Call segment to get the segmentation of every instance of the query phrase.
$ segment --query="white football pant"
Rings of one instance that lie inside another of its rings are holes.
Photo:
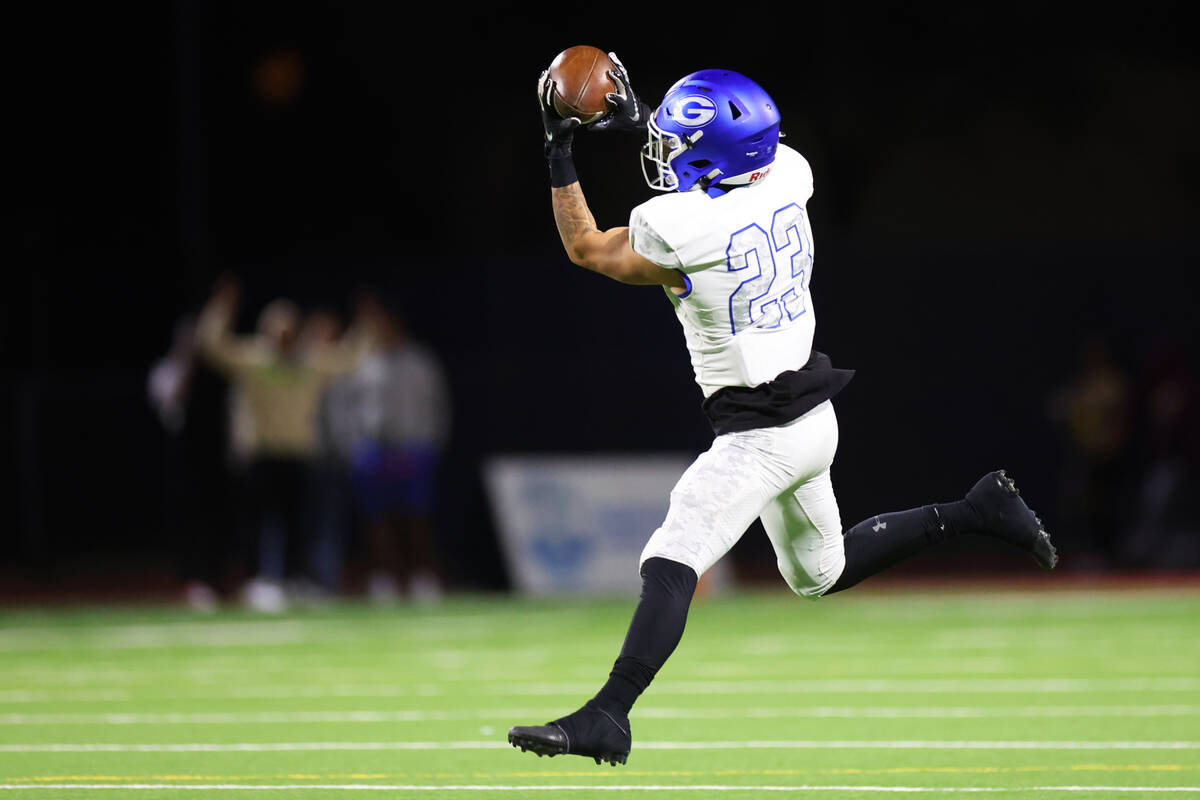
[[[832,403],[827,401],[786,425],[720,435],[687,469],[671,492],[668,514],[642,551],[641,562],[655,556],[686,564],[702,575],[731,549],[755,518],[759,516],[775,550],[779,570],[794,593],[816,599],[834,584],[846,565],[839,511],[829,472],[838,442],[838,426]]]

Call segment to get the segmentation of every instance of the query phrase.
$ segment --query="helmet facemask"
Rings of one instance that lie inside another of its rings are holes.
[[[672,162],[694,146],[703,134],[703,130],[691,135],[682,135],[663,130],[657,124],[655,118],[651,116],[647,125],[648,141],[641,149],[641,164],[644,178],[651,189],[665,192],[676,191],[679,187],[679,178],[673,169]],[[656,177],[651,177],[648,168],[652,164],[656,171]]]
[[[664,192],[675,191],[678,187],[678,178],[671,166],[671,161],[684,151],[684,143],[679,135],[663,131],[656,123],[653,114],[648,121],[647,131],[648,139],[641,149],[641,165],[644,178],[651,189]],[[650,166],[655,167],[656,177],[652,178],[649,171]]]

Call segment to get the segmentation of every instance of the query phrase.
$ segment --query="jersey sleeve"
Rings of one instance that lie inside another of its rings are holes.
[[[675,249],[659,232],[653,224],[644,206],[638,206],[631,212],[629,226],[629,237],[631,246],[634,251],[651,262],[668,269],[679,269],[682,265],[678,254]]]

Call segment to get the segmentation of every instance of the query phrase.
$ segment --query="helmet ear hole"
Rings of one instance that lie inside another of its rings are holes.
[[[731,99],[728,103],[731,113],[733,119],[736,120],[742,115],[742,111]]]
[[[700,159],[688,162],[689,165],[698,169],[702,169],[712,164],[712,161],[708,159]]]

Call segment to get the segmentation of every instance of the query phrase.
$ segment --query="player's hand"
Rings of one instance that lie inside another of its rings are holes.
[[[615,53],[609,52],[609,57],[618,68],[608,72],[619,91],[605,95],[611,110],[603,117],[589,127],[597,131],[616,130],[643,132],[647,129],[648,122],[653,113],[652,109],[638,97],[631,87],[627,71]]]
[[[549,77],[548,70],[544,70],[538,80],[538,97],[542,118],[544,137],[544,150],[547,158],[570,157],[574,131],[582,122],[578,117],[563,118],[554,110],[553,99],[556,84]]]
[[[241,282],[233,272],[223,272],[218,277],[214,285],[212,296],[212,301],[223,306],[233,307],[239,304],[242,293]]]

